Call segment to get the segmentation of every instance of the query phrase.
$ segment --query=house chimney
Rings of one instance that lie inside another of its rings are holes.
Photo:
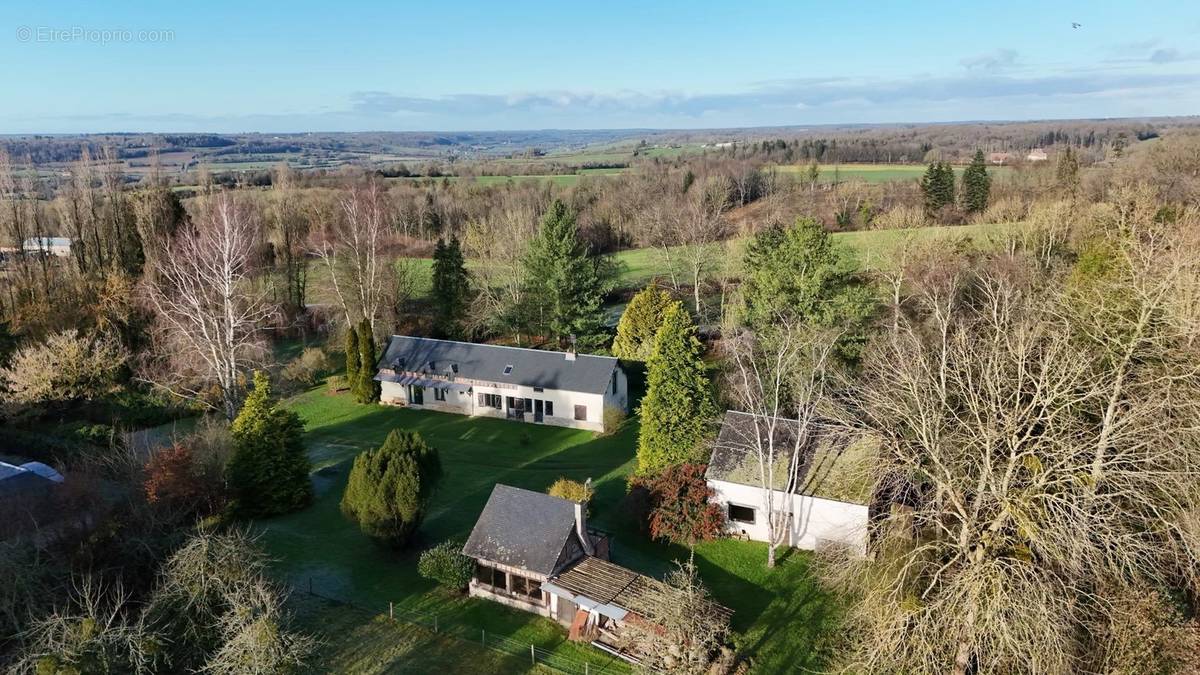
[[[587,532],[586,521],[586,503],[575,502],[575,519],[576,531],[585,552],[589,556],[594,555],[595,552]]]
[[[565,355],[567,361],[576,361],[576,337],[573,333],[569,335],[570,346]]]

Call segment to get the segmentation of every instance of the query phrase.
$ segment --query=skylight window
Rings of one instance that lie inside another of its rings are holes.
[[[511,364],[507,364],[503,370],[503,374],[507,375],[512,373],[513,367]]]

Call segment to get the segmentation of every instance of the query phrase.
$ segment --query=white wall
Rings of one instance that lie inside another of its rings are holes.
[[[840,542],[865,554],[867,541],[868,506],[803,495],[790,495],[792,502],[792,521],[789,535],[783,544],[807,550],[815,550],[820,543]],[[753,540],[768,541],[765,499],[765,491],[757,487],[709,479],[708,483],[715,493],[712,500],[727,511],[729,503],[755,508],[755,520],[753,524],[729,520],[728,531],[732,534],[743,534]],[[778,511],[789,495],[776,491],[774,500]]]
[[[460,414],[506,418],[507,397],[537,399],[552,402],[554,415],[544,416],[542,424],[599,431],[603,431],[603,411],[607,393],[611,393],[611,385],[604,394],[589,394],[548,389],[537,393],[532,386],[520,386],[509,388],[474,385],[470,394],[448,391],[446,402],[434,400],[433,388],[425,388],[422,405],[412,407]],[[396,383],[381,382],[381,403],[407,404],[407,387]],[[496,394],[500,396],[502,408],[498,409],[478,405],[479,393]],[[575,420],[574,405],[586,405],[586,420]],[[622,373],[619,377],[617,396],[627,398],[627,386],[623,385],[624,377]],[[525,421],[532,423],[535,418],[531,409],[525,416]]]

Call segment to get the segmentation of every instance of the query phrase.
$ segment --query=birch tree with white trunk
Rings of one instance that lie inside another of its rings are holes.
[[[158,323],[159,368],[144,369],[144,378],[183,397],[204,401],[204,387],[214,383],[220,391],[219,411],[232,420],[242,400],[244,375],[261,357],[263,350],[261,331],[277,311],[255,289],[249,255],[257,238],[257,224],[246,206],[237,202],[229,192],[222,192],[204,198],[193,225],[166,243],[156,277],[148,284],[146,297]]]
[[[389,299],[388,287],[394,276],[392,264],[385,251],[390,235],[389,211],[386,195],[377,180],[353,186],[338,200],[342,217],[333,219],[315,233],[312,243],[312,252],[320,258],[328,273],[336,297],[344,313],[347,325],[355,325],[365,319],[374,331]]]
[[[729,425],[735,450],[745,454],[762,496],[762,512],[766,514],[768,554],[767,567],[774,567],[779,547],[787,544],[794,517],[794,496],[806,481],[803,471],[813,456],[816,444],[844,434],[840,428],[821,417],[820,409],[825,399],[831,357],[836,338],[781,319],[776,329],[766,336],[746,330],[732,339],[728,350],[727,395],[738,410],[748,414],[747,418]],[[730,439],[723,433],[722,443]]]

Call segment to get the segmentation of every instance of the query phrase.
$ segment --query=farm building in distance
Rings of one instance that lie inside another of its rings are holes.
[[[782,544],[811,551],[827,543],[838,543],[866,553],[869,494],[845,468],[861,458],[865,441],[854,441],[815,430],[805,444],[791,494],[786,494],[790,451],[796,441],[798,421],[776,418],[773,426],[765,417],[729,410],[724,417],[706,474],[708,484],[714,490],[713,501],[720,504],[727,514],[729,533],[758,541],[767,541],[766,492],[761,484],[759,456],[766,460],[774,448],[774,497],[775,518],[786,521],[787,534]],[[773,444],[766,438],[774,434]]]
[[[616,358],[404,336],[391,336],[378,365],[376,380],[381,382],[382,403],[475,416],[486,416],[605,432],[605,408],[616,408],[624,412],[628,410],[628,386],[626,377]]]
[[[1030,151],[1026,157],[1027,161],[1033,162],[1048,161],[1048,155],[1044,149],[1040,148],[1035,148]]]
[[[30,238],[23,241],[23,249],[27,252],[36,252],[40,251],[47,254],[59,257],[65,257],[71,255],[72,239],[65,237],[42,237],[40,238]]]

